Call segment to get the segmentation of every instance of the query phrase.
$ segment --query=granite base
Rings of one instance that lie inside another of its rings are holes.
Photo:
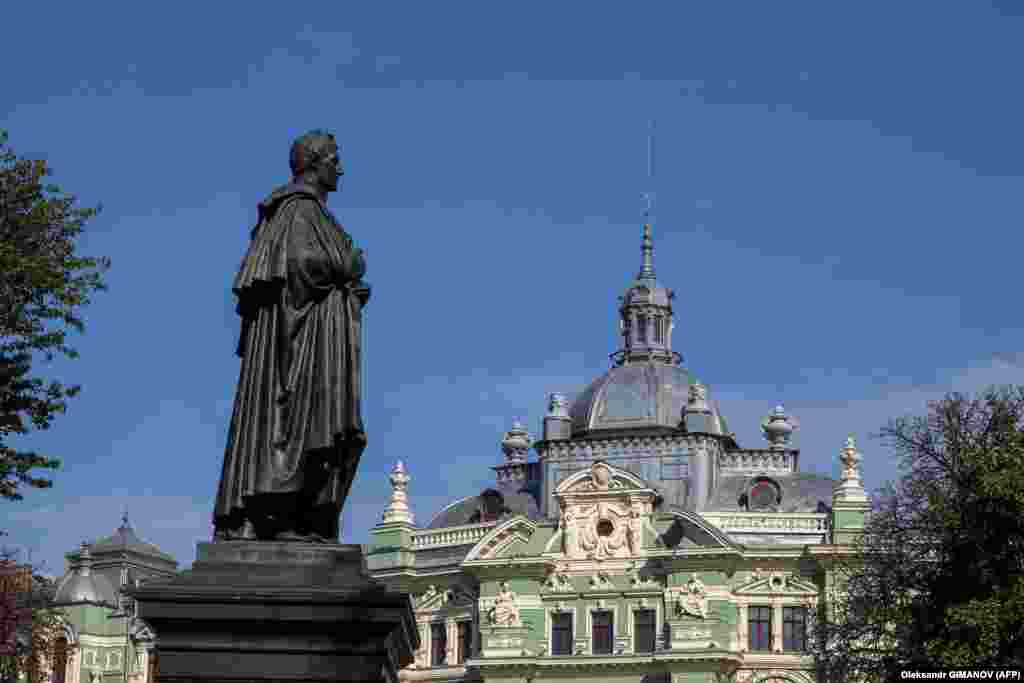
[[[147,584],[133,590],[139,614],[157,633],[158,677],[161,683],[264,682],[271,681],[310,682],[344,681],[397,683],[399,669],[412,662],[419,638],[409,595],[390,592],[366,576],[361,548],[354,545],[315,545],[295,543],[231,541],[198,544],[197,560],[192,567],[169,581]]]

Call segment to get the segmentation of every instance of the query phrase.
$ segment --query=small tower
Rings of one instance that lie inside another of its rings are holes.
[[[652,229],[650,223],[645,223],[643,229],[641,269],[634,281],[619,300],[621,349],[612,355],[617,365],[651,362],[679,365],[682,360],[681,355],[672,350],[673,316],[672,302],[675,296],[673,291],[659,284],[656,279],[653,264],[653,252]]]
[[[611,356],[617,366],[649,362],[681,365],[682,357],[672,350],[672,338],[673,326],[672,309],[673,291],[660,285],[656,280],[653,262],[653,246],[651,213],[653,194],[649,192],[642,194],[647,203],[643,216],[642,259],[641,268],[634,281],[619,299],[619,329],[623,347]],[[653,180],[653,134],[654,122],[650,121],[647,142],[648,150],[648,179]]]
[[[371,571],[393,571],[400,574],[411,570],[415,563],[413,549],[414,516],[408,506],[408,485],[411,479],[400,459],[388,475],[392,490],[389,503],[382,516],[382,521],[371,530],[371,538],[366,557],[367,568]]]
[[[860,473],[859,463],[863,459],[856,447],[853,435],[850,435],[840,454],[841,471],[840,482],[833,491],[832,528],[833,543],[839,545],[848,544],[854,541],[864,532],[867,514],[871,511],[871,502],[864,488]]]
[[[392,492],[390,502],[383,515],[384,522],[400,522],[410,524],[414,524],[414,517],[408,505],[407,490],[411,478],[406,472],[403,462],[399,459],[391,472],[389,479],[392,487]]]
[[[571,437],[571,421],[568,411],[568,400],[562,393],[550,393],[548,409],[543,421],[543,437],[544,441],[555,440],[565,440]]]

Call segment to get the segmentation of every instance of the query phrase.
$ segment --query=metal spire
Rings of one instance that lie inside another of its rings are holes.
[[[651,221],[650,217],[654,196],[653,192],[642,192],[642,196],[646,203],[645,209],[643,214],[644,218],[642,251],[643,255],[642,268],[638,277],[642,279],[651,279],[655,277],[653,266],[653,247],[651,233]],[[653,180],[653,136],[655,123],[653,119],[648,121],[647,152],[647,174],[649,182]]]

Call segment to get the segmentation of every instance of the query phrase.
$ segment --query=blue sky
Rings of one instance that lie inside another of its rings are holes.
[[[226,3],[12,5],[5,13],[7,52],[19,56],[19,67],[4,74],[0,120],[18,154],[49,159],[57,183],[103,211],[89,226],[82,252],[113,257],[109,288],[89,309],[78,362],[55,362],[47,372],[85,389],[51,431],[22,440],[66,461],[53,487],[4,506],[0,526],[11,531],[7,543],[55,574],[64,570],[63,552],[115,529],[125,508],[139,533],[190,565],[199,540],[206,540],[237,373],[237,319],[229,288],[261,198],[288,178],[287,151],[292,138],[313,127],[330,128],[340,140],[348,173],[330,205],[368,255],[373,297],[367,310],[365,413],[370,442],[343,516],[345,542],[366,542],[387,501],[389,470],[400,457],[409,467],[411,502],[421,525],[448,501],[478,492],[492,480],[502,433],[519,416],[538,434],[548,391],[575,391],[606,370],[616,343],[615,299],[640,266],[641,191],[655,191],[655,266],[660,280],[677,291],[675,347],[713,392],[744,447],[760,447],[759,419],[780,402],[802,422],[795,440],[804,468],[833,474],[847,432],[859,435],[871,488],[897,473],[890,453],[869,437],[891,416],[924,411],[925,402],[953,389],[972,391],[994,382],[1024,382],[1024,334],[1017,291],[1024,203],[1024,108],[1019,65],[1024,62],[1024,14],[1011,2],[929,2],[893,3],[379,3],[271,11]],[[655,178],[646,179],[646,121],[657,120]]]

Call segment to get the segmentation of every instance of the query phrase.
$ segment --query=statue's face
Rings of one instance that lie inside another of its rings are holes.
[[[338,188],[338,183],[340,176],[344,175],[344,169],[336,146],[331,146],[328,149],[325,157],[317,163],[316,170],[317,181],[321,186],[329,191],[336,191]]]

